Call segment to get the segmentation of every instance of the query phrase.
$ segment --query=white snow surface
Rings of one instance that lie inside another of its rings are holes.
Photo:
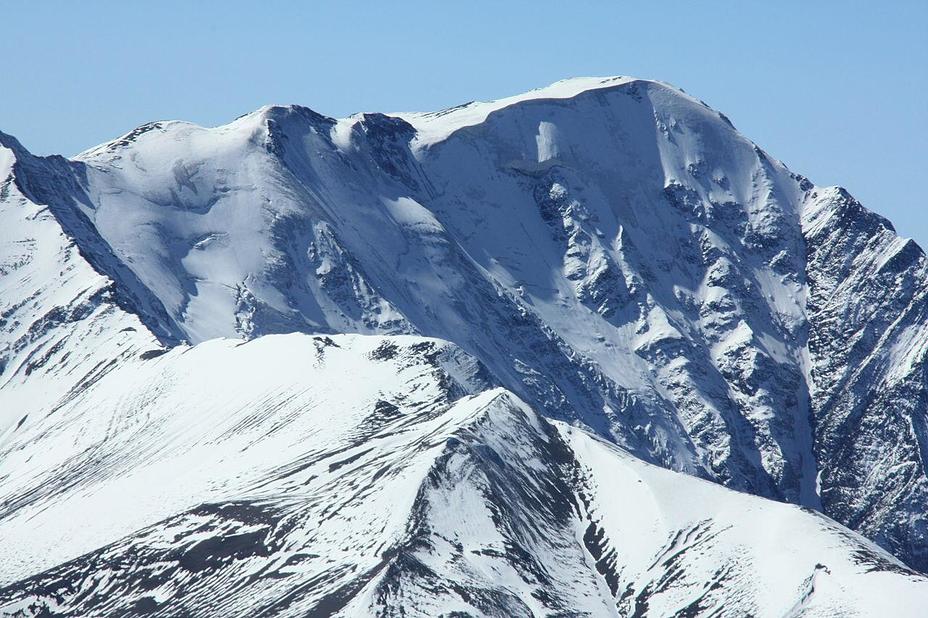
[[[506,389],[486,387],[476,363],[445,342],[414,337],[317,336],[270,335],[247,343],[220,339],[121,364],[53,414],[14,436],[3,447],[2,582],[27,579],[0,591],[0,611],[51,609],[65,615],[131,614],[142,606],[164,611],[234,615],[332,613],[348,616],[429,615],[456,610],[471,615],[544,615],[558,610],[615,617],[643,608],[650,615],[671,615],[688,607],[697,615],[835,615],[853,610],[872,616],[891,607],[895,616],[917,616],[928,599],[928,579],[909,571],[884,551],[824,517],[651,466],[575,427],[549,424]]]
[[[623,77],[570,79],[523,95],[431,113],[366,114],[335,120],[298,106],[268,106],[215,129],[177,121],[153,122],[71,160],[34,157],[0,132],[0,599],[8,611],[93,615],[146,613],[390,615],[396,608],[476,614],[707,615],[917,615],[925,600],[924,578],[862,537],[810,509],[824,511],[922,570],[928,565],[926,453],[928,270],[923,252],[839,189],[815,187],[740,135],[721,114],[667,84]]]
[[[520,103],[535,101],[572,99],[584,93],[622,85],[637,81],[634,77],[610,76],[608,77],[580,77],[561,80],[546,87],[538,88],[521,94],[487,102],[473,102],[437,112],[417,112],[395,113],[390,115],[405,119],[417,128],[416,144],[419,147],[425,147],[445,140],[453,133],[459,129],[484,123],[491,114]],[[549,130],[556,125],[547,123]]]
[[[775,424],[788,423],[800,433],[807,422],[801,400],[776,413],[774,400],[802,388],[802,375],[782,373],[765,384],[747,385],[767,362],[802,369],[803,277],[794,270],[803,248],[798,216],[802,192],[786,168],[765,156],[704,104],[666,85],[629,78],[583,78],[491,103],[476,103],[431,114],[363,114],[337,121],[298,107],[268,107],[211,130],[180,122],[153,123],[79,156],[87,198],[78,205],[116,254],[158,299],[184,338],[194,343],[217,337],[252,337],[275,332],[419,333],[451,340],[479,358],[512,390],[553,415],[578,420],[652,461],[729,481],[733,486],[816,506],[811,454]],[[731,445],[718,438],[736,424],[751,443]]]

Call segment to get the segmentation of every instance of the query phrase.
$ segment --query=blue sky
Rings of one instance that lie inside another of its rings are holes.
[[[471,100],[499,98],[571,76],[624,74],[670,81],[725,113],[740,130],[786,164],[820,184],[843,184],[868,207],[891,218],[900,232],[928,246],[924,171],[928,130],[928,0],[777,2],[744,1],[656,2],[634,1],[510,2],[281,2],[31,2],[20,0],[2,4],[0,129],[16,136],[34,153],[71,155],[155,119],[184,119],[207,125],[221,124],[267,103],[301,103],[327,115],[342,116],[358,111],[433,110]]]

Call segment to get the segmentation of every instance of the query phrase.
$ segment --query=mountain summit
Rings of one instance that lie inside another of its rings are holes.
[[[15,548],[0,569],[0,605],[35,613],[388,614],[403,607],[477,614],[707,615],[724,606],[735,614],[792,615],[910,602],[913,616],[928,597],[928,493],[928,263],[922,250],[840,188],[818,187],[760,149],[704,103],[664,83],[614,77],[573,79],[511,98],[428,113],[362,114],[336,120],[299,106],[268,106],[215,129],[175,121],[150,123],[72,159],[33,157],[13,139],[0,133],[0,546]],[[78,531],[74,513],[94,521]]]

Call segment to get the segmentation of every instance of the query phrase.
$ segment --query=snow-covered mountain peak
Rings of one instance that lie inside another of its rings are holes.
[[[501,99],[484,102],[472,102],[434,112],[412,112],[391,114],[407,120],[417,128],[415,149],[427,148],[446,139],[458,130],[485,123],[489,117],[509,108],[549,104],[582,108],[580,100],[589,100],[592,108],[608,105],[606,98],[611,92],[624,92],[639,99],[651,92],[656,94],[654,101],[661,100],[660,106],[669,112],[673,108],[695,107],[705,109],[713,120],[721,119],[730,126],[728,119],[711,109],[704,103],[690,96],[681,90],[663,82],[622,76],[573,78],[562,80],[545,87]]]
[[[75,156],[74,160],[97,165],[119,156],[122,151],[136,151],[165,150],[170,154],[176,154],[177,146],[171,148],[170,144],[195,146],[201,143],[205,149],[226,149],[233,148],[241,150],[256,146],[263,146],[267,140],[269,131],[299,130],[289,125],[310,123],[319,125],[330,124],[336,121],[303,106],[294,104],[284,105],[274,104],[264,106],[252,112],[245,114],[226,124],[213,127],[204,127],[191,122],[179,120],[165,120],[146,123],[119,137],[84,151]],[[192,148],[188,155],[197,152]]]
[[[200,371],[195,361],[242,363],[234,381],[245,384],[253,363],[274,365],[273,359],[249,351],[277,349],[288,359],[315,352],[305,346],[354,334],[376,336],[386,359],[398,336],[453,342],[441,352],[426,345],[410,363],[423,367],[445,353],[472,360],[444,366],[436,384],[467,384],[468,367],[484,367],[484,385],[455,389],[457,394],[500,386],[492,420],[467,406],[455,409],[441,446],[454,461],[483,451],[470,440],[485,427],[518,424],[509,413],[519,408],[577,426],[619,446],[624,455],[708,479],[734,489],[823,511],[920,569],[928,569],[928,481],[925,477],[928,393],[928,265],[922,250],[840,188],[818,188],[765,153],[704,103],[663,83],[627,78],[585,78],[489,103],[475,103],[430,114],[360,114],[336,120],[300,106],[267,106],[214,129],[181,122],[153,122],[71,160],[32,156],[6,135],[0,148],[0,229],[5,231],[0,258],[0,413],[1,445],[16,442],[82,396],[79,413],[120,418],[113,431],[128,440],[144,409],[171,426],[186,412],[149,408],[163,397],[178,397],[180,374]],[[255,385],[255,392],[230,389],[239,415],[276,396]],[[285,408],[269,414],[268,427],[311,411]],[[355,359],[345,360],[382,379],[384,366]],[[552,448],[553,433],[537,423],[529,434]],[[390,385],[397,397],[381,399],[400,409],[404,385]],[[137,376],[140,395],[117,393]],[[560,488],[564,479],[551,469],[549,480]],[[281,380],[303,380],[281,369]]]
[[[418,130],[417,142],[419,146],[424,147],[446,139],[450,134],[461,128],[483,123],[491,113],[528,101],[555,99],[571,99],[589,91],[613,88],[642,80],[619,76],[612,77],[593,77],[564,79],[547,86],[516,95],[496,100],[483,102],[475,101],[434,112],[403,112],[391,114],[409,120]]]
[[[207,128],[185,121],[174,120],[153,122],[142,125],[120,137],[90,149],[76,156],[76,160],[91,160],[103,153],[133,144],[139,137],[150,132],[161,133],[177,133],[181,139],[187,139],[191,133],[207,132],[217,136],[251,135],[267,128],[268,122],[278,123],[296,119],[322,124],[343,125],[350,128],[371,116],[398,118],[408,121],[417,131],[413,145],[415,149],[427,147],[444,140],[459,129],[484,123],[493,114],[510,107],[549,101],[562,103],[597,93],[626,89],[634,96],[640,96],[639,89],[653,88],[667,93],[680,104],[706,107],[704,103],[689,96],[681,90],[663,82],[623,76],[583,77],[564,79],[547,86],[497,100],[482,102],[476,101],[434,112],[400,112],[388,114],[358,113],[342,119],[330,118],[302,105],[290,104],[270,104],[243,115],[228,124]],[[713,116],[721,116],[713,111]]]
[[[805,205],[803,216],[810,231],[817,232],[824,226],[851,223],[858,226],[873,227],[873,232],[886,231],[896,235],[896,230],[891,221],[875,212],[866,208],[843,187],[838,186],[817,187],[810,194],[810,198]]]

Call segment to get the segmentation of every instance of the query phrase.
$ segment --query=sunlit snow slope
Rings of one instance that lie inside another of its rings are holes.
[[[797,547],[782,569],[801,578],[810,606],[840,597],[864,562],[884,565],[861,586],[921,580],[829,520],[640,465],[633,457],[752,494],[818,510],[872,540],[911,567],[928,571],[928,428],[928,265],[920,248],[840,189],[816,187],[742,137],[721,114],[666,84],[625,78],[568,80],[521,96],[430,113],[367,114],[336,120],[297,106],[269,107],[209,130],[184,122],[154,122],[72,159],[34,157],[12,138],[0,133],[0,539],[9,600],[31,593],[51,604],[55,585],[73,591],[60,612],[130,612],[99,585],[136,587],[128,603],[205,603],[217,589],[254,580],[234,549],[189,576],[157,571],[184,552],[159,540],[173,519],[192,544],[200,516],[217,535],[253,520],[276,531],[284,519],[251,510],[265,482],[277,501],[290,492],[281,470],[329,453],[338,418],[365,443],[369,415],[449,414],[459,398],[500,386],[517,409],[568,424],[531,423],[550,456],[582,463],[587,442],[603,449],[607,469],[635,467],[706,496],[731,496],[732,512],[752,504],[795,532]],[[671,534],[710,535],[699,522],[727,522],[711,497],[693,498],[693,513],[641,537],[640,560],[620,553],[612,567],[583,572],[579,556],[559,574],[522,570],[481,601],[499,573],[427,565],[416,580],[414,564],[382,557],[422,497],[384,488],[389,497],[407,495],[394,520],[346,532],[385,541],[376,551],[347,549],[337,577],[315,562],[291,604],[375,612],[378,601],[402,606],[401,594],[440,604],[444,585],[474,612],[545,613],[556,607],[626,613],[709,612],[713,590],[747,590],[746,576],[729,581],[722,562],[766,547],[764,538],[720,534],[717,562],[679,564],[671,578],[649,566]],[[599,499],[603,519],[628,490],[619,473],[567,473],[551,460],[568,501],[551,542],[569,543],[568,527]],[[391,470],[433,466],[407,438],[456,442],[470,421],[451,413],[441,430],[412,415],[415,432],[398,436]],[[488,497],[489,508],[527,509],[491,520],[500,535],[535,535],[530,494]],[[744,592],[745,601],[773,614],[807,608],[791,579],[781,593]],[[367,363],[364,350],[394,341],[409,359],[407,369]],[[241,589],[243,611],[280,609],[280,589],[267,582],[267,597]],[[91,573],[120,556],[139,560],[129,571],[94,580]],[[485,532],[440,519],[426,524],[448,538]],[[273,562],[306,524],[303,519],[260,556]],[[596,566],[607,552],[583,525],[578,537]],[[145,581],[174,582],[179,577],[191,590],[140,593]],[[319,346],[334,357],[332,375],[310,370]],[[499,560],[551,550],[504,543]],[[433,391],[402,371],[448,374]],[[813,556],[823,544],[836,548],[848,571]],[[711,586],[704,601],[665,588]],[[368,485],[354,478],[334,492],[340,500]],[[657,501],[675,499],[658,481],[644,480]],[[379,569],[399,570],[396,579],[375,590]],[[356,391],[369,386],[394,394],[369,401]],[[517,440],[508,421],[492,431]],[[328,389],[346,391],[344,400],[326,400]],[[548,592],[522,594],[527,580]],[[542,472],[513,464],[516,476]],[[380,368],[398,380],[378,382]]]
[[[577,428],[549,424],[504,388],[488,388],[480,366],[448,343],[414,337],[318,336],[272,335],[246,343],[217,340],[122,364],[44,420],[30,425],[0,451],[10,476],[4,480],[0,542],[4,549],[0,610],[8,614],[85,616],[146,615],[542,616],[560,612],[576,615],[831,615],[848,612],[918,616],[928,599],[928,581],[861,537],[819,515],[651,466]]]

